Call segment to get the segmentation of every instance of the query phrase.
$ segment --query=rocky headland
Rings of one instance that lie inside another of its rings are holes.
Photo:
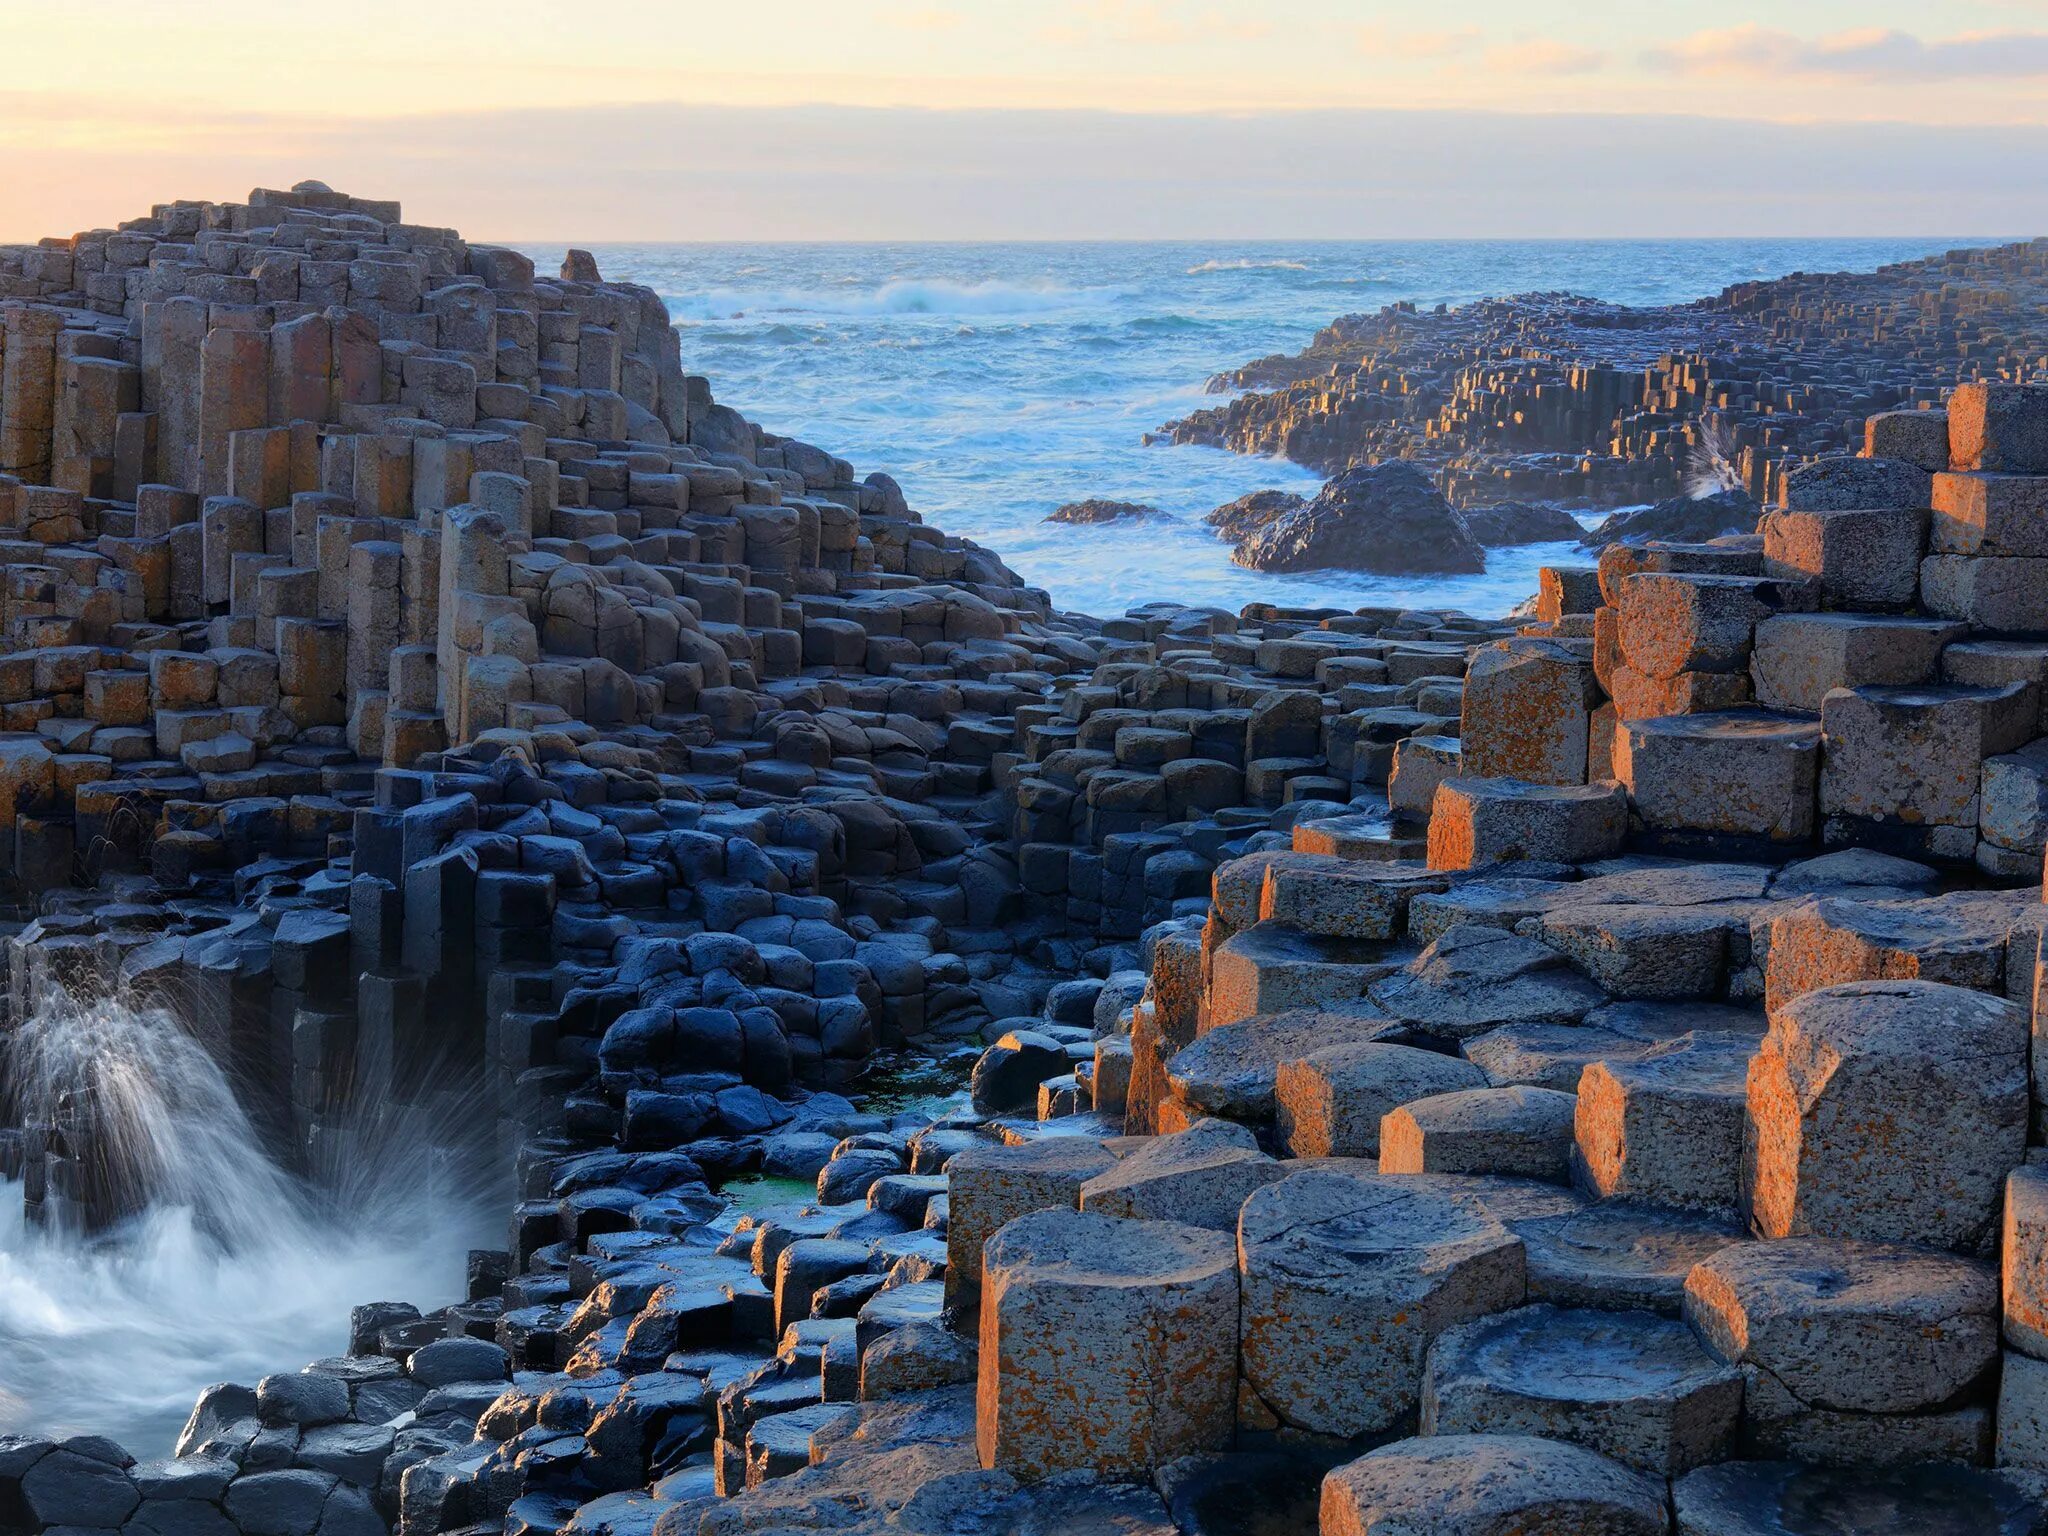
[[[1741,489],[1759,504],[1777,501],[1788,469],[1816,455],[1854,451],[1868,415],[1938,402],[1958,381],[2038,378],[2048,371],[2048,240],[1961,251],[1862,273],[1806,274],[1737,285],[1695,304],[1634,308],[1561,293],[1528,294],[1424,312],[1406,303],[1334,320],[1300,355],[1267,357],[1212,379],[1210,388],[1237,398],[1165,426],[1168,438],[1289,459],[1328,475],[1393,458],[1422,463],[1459,508],[1513,499],[1598,507],[1654,502],[1705,489]]]
[[[2048,819],[2048,389],[1986,378],[1859,421],[1832,455],[1766,476],[1773,508],[1736,536],[1610,544],[1587,565],[1549,569],[1526,622],[1422,611],[1147,606],[1106,621],[1058,611],[993,555],[922,522],[892,480],[751,424],[690,371],[658,298],[575,252],[551,278],[520,256],[311,183],[232,204],[169,203],[122,227],[0,252],[0,861],[21,914],[10,949],[3,1168],[44,1223],[103,1227],[155,1193],[88,1055],[69,1074],[25,1073],[72,1010],[124,1006],[204,1045],[281,1162],[306,1171],[363,1114],[410,1108],[407,1135],[479,1143],[510,1181],[503,1245],[470,1253],[466,1296],[362,1297],[342,1353],[203,1391],[172,1457],[139,1461],[106,1438],[0,1434],[0,1529],[158,1536],[697,1536],[798,1531],[1189,1536],[1537,1531],[1746,1536],[2048,1531],[2048,1086],[2035,1062]],[[1346,459],[1323,497],[1224,508],[1231,536],[1314,553],[1317,504],[1384,481],[1443,530],[1429,473]],[[1960,281],[1925,330],[2005,348]],[[2026,279],[2041,247],[1948,259]],[[880,1090],[908,1061],[929,1093],[915,1105]]]

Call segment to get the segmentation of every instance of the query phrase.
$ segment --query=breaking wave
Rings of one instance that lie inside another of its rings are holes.
[[[1187,268],[1187,275],[1193,276],[1232,271],[1274,270],[1283,271],[1305,271],[1310,270],[1305,263],[1284,259],[1265,259],[1239,258],[1235,259],[1211,259]]]
[[[95,1232],[55,1211],[45,1224],[28,1220],[22,1183],[0,1179],[0,1425],[33,1424],[41,1434],[108,1434],[143,1456],[167,1453],[199,1390],[216,1381],[254,1381],[344,1349],[351,1306],[374,1299],[409,1300],[426,1307],[460,1299],[466,1249],[492,1240],[495,1194],[475,1159],[436,1144],[438,1128],[482,1119],[451,1096],[415,1109],[384,1105],[340,1128],[309,1177],[280,1166],[213,1055],[167,1011],[50,994],[16,1032],[4,1059],[11,1110],[22,1124],[62,1122],[89,1127],[100,1188],[119,1219]]]
[[[895,315],[959,316],[1033,314],[1104,303],[1113,296],[1111,290],[1070,288],[1052,284],[1024,284],[1000,281],[966,282],[943,279],[895,279],[864,291],[834,291],[800,288],[762,289],[716,288],[697,293],[665,295],[672,315],[682,323],[724,321],[768,315],[882,316]],[[860,279],[845,280],[846,290],[851,290]]]

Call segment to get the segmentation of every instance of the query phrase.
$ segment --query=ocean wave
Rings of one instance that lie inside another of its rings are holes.
[[[1201,275],[1229,271],[1274,270],[1301,271],[1310,270],[1305,263],[1283,259],[1258,260],[1246,258],[1225,260],[1210,260],[1188,268],[1187,275]]]
[[[1100,302],[1110,295],[1104,290],[994,281],[966,283],[945,279],[895,279],[861,292],[842,291],[859,279],[842,279],[833,286],[841,291],[796,288],[778,289],[717,288],[694,293],[663,296],[673,318],[682,323],[730,320],[762,315],[818,314],[844,316],[929,315],[994,315],[1039,313]]]

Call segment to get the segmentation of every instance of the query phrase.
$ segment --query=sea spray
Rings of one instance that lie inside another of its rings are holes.
[[[197,1392],[209,1383],[289,1371],[345,1347],[350,1306],[371,1299],[406,1299],[427,1307],[460,1299],[466,1249],[494,1241],[495,1196],[472,1149],[449,1144],[449,1130],[488,1124],[488,1115],[444,1092],[418,1106],[368,1105],[317,1146],[310,1175],[286,1169],[272,1156],[217,1059],[168,1010],[46,989],[8,1043],[4,1064],[8,1122],[34,1127],[59,1122],[93,1160],[92,1183],[116,1219],[91,1232],[79,1211],[42,1224],[28,1220],[21,1183],[0,1183],[0,1423],[34,1423],[42,1433],[108,1433],[142,1455],[166,1453]]]
[[[1736,449],[1726,418],[1717,411],[1708,411],[1701,416],[1699,439],[1689,450],[1685,491],[1692,499],[1703,499],[1723,492],[1744,490],[1744,483],[1735,459]]]

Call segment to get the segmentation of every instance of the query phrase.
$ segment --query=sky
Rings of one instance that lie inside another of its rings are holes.
[[[110,225],[168,197],[227,198],[305,178],[408,204],[409,216],[502,240],[1114,238],[2030,233],[2048,226],[2048,0],[1460,0],[1456,5],[1347,0],[607,0],[596,6],[504,0],[480,7],[358,0],[343,8],[255,0],[0,0],[8,69],[0,86],[0,240]]]

